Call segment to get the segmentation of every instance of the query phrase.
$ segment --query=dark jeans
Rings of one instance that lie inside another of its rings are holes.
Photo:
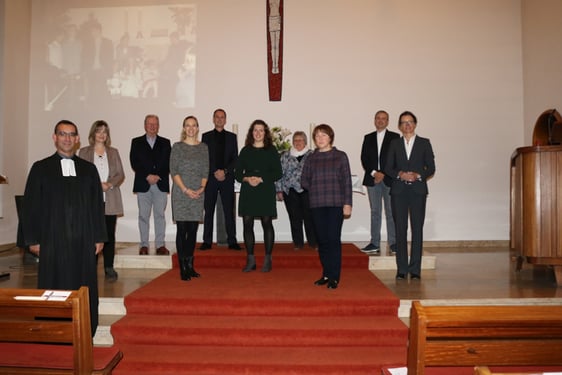
[[[311,209],[317,237],[319,258],[323,268],[323,277],[333,280],[339,281],[341,272],[341,258],[342,254],[341,243],[341,234],[343,222],[343,207],[321,207]]]
[[[196,242],[196,236],[199,224],[197,221],[176,221],[177,230],[176,235],[176,247],[179,260],[191,256],[193,256]]]
[[[309,205],[308,191],[304,191],[300,194],[293,189],[289,189],[289,194],[283,193],[284,202],[289,216],[292,239],[295,246],[302,247],[304,244],[303,225],[304,223],[304,230],[306,233],[306,237],[310,246],[315,248],[317,245],[315,231]]]

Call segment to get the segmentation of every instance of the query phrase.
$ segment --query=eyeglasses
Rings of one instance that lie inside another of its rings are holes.
[[[77,135],[77,133],[75,132],[70,132],[58,131],[56,134],[60,137],[76,137]]]
[[[400,125],[413,125],[416,123],[413,121],[407,120],[409,121],[400,121]]]

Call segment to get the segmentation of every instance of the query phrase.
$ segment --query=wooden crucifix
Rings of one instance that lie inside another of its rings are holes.
[[[283,48],[283,0],[266,0],[267,16],[267,41],[268,71],[269,101],[281,101],[282,87]]]

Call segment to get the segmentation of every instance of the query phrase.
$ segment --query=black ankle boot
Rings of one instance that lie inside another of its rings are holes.
[[[247,262],[245,266],[242,271],[243,272],[249,272],[255,270],[256,270],[256,265],[255,258],[253,254],[248,254],[247,257]]]
[[[180,267],[180,272],[181,280],[187,281],[191,280],[191,277],[189,273],[188,266],[188,258],[181,258],[179,259]]]
[[[270,272],[272,268],[272,255],[270,254],[266,254],[264,259],[264,263],[262,267],[261,272]]]
[[[195,271],[193,265],[194,258],[193,256],[189,256],[187,259],[187,271],[189,276],[195,278],[199,278],[200,276],[200,274]]]

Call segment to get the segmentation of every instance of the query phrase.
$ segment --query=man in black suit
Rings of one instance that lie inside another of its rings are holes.
[[[234,185],[234,169],[238,154],[238,147],[236,134],[225,130],[226,118],[226,112],[222,109],[216,109],[213,114],[214,129],[203,134],[202,141],[208,146],[209,154],[209,176],[205,190],[204,211],[205,209],[204,221],[203,244],[198,248],[201,250],[208,250],[212,248],[213,230],[213,224],[215,208],[219,192],[224,214],[224,219],[228,245],[229,249],[236,250],[241,250],[236,238],[236,233],[234,207],[235,198]]]
[[[383,110],[379,110],[375,115],[374,120],[376,131],[365,135],[362,147],[361,156],[362,165],[365,172],[363,180],[363,185],[367,187],[371,212],[370,243],[361,250],[369,254],[380,254],[381,223],[383,204],[386,218],[387,236],[387,241],[393,254],[396,250],[395,226],[393,219],[390,201],[390,187],[392,182],[392,178],[384,173],[389,145],[392,140],[399,137],[399,134],[388,130],[389,116],[387,112]]]
[[[165,229],[166,225],[165,212],[169,190],[169,162],[171,150],[170,140],[158,135],[159,127],[159,117],[153,114],[145,116],[144,126],[146,134],[133,139],[131,144],[130,157],[130,162],[135,174],[133,192],[137,194],[137,199],[139,211],[140,250],[139,255],[147,255],[149,251],[149,222],[151,213],[153,209],[155,233],[156,255],[168,255],[169,251],[165,246]]]
[[[390,145],[385,173],[394,179],[390,190],[392,209],[396,227],[397,251],[396,257],[397,267],[396,279],[403,280],[409,272],[412,279],[421,279],[421,263],[423,240],[423,227],[425,216],[427,196],[428,192],[427,181],[435,172],[434,154],[429,139],[420,137],[415,134],[417,119],[413,113],[406,111],[399,116],[399,128],[402,133],[402,138],[393,140]],[[408,222],[408,216],[410,216],[412,236],[410,260],[408,264],[407,236]]]

